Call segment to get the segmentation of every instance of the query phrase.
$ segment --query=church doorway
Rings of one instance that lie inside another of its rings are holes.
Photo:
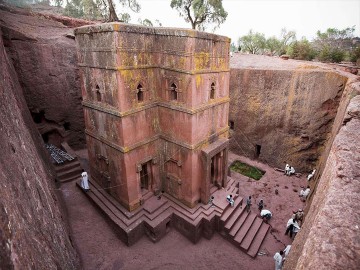
[[[140,180],[140,186],[142,191],[146,191],[151,189],[152,179],[152,166],[151,161],[149,161],[142,164],[141,163]]]
[[[223,151],[221,151],[215,155],[211,158],[211,167],[210,182],[211,186],[224,186],[223,180],[224,174],[224,162],[223,157],[224,159]]]

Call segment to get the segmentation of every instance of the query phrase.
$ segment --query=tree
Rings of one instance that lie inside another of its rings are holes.
[[[238,51],[238,47],[236,46],[234,42],[231,42],[230,46],[230,50],[231,52],[235,52]]]
[[[278,54],[281,55],[286,54],[288,48],[291,44],[293,42],[296,40],[296,32],[294,31],[287,31],[286,28],[282,28],[281,30],[280,39],[280,46]]]
[[[170,6],[178,11],[180,16],[184,18],[186,22],[190,22],[193,29],[204,30],[210,24],[215,24],[215,28],[217,27],[225,21],[228,14],[224,9],[222,5],[222,0],[172,0]]]
[[[350,51],[352,47],[352,39],[355,29],[354,25],[353,27],[349,27],[342,30],[335,28],[328,28],[325,32],[317,31],[317,37],[314,41],[315,48],[318,52],[318,57],[320,61],[340,62],[345,59],[346,52]]]
[[[251,29],[248,34],[239,38],[238,43],[241,48],[242,52],[248,52],[251,54],[260,54],[264,51],[266,44],[266,39],[264,35],[264,34],[256,32],[255,34]]]
[[[138,21],[140,24],[145,26],[152,27],[153,25],[152,21],[148,19],[145,19],[143,20],[139,18]]]
[[[274,36],[272,36],[266,40],[265,47],[266,50],[271,56],[276,55],[280,55],[280,51],[281,51],[282,44],[280,40]]]
[[[304,37],[301,40],[293,42],[289,47],[287,53],[291,58],[299,60],[306,60],[310,61],[314,59],[316,55],[316,51],[314,49],[312,44]]]

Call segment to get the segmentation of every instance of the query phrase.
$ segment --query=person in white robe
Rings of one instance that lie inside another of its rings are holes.
[[[282,250],[279,252],[275,253],[274,257],[273,257],[275,261],[275,270],[281,270],[282,268],[283,263],[283,259],[282,254],[283,256],[283,252]]]
[[[90,190],[88,176],[87,172],[83,171],[81,174],[81,186],[86,192]]]

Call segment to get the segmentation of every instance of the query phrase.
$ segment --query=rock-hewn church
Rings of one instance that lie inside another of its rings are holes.
[[[229,53],[230,39],[212,34],[183,29],[151,28],[127,24],[112,23],[76,28],[76,34],[85,118],[87,145],[89,153],[89,160],[91,177],[131,212],[143,202],[143,195],[149,192],[159,193],[164,192],[171,195],[189,207],[194,207],[198,202],[208,203],[211,187],[225,187],[228,146],[229,80]]]

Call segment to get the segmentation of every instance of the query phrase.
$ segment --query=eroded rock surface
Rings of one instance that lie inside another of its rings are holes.
[[[357,205],[360,200],[360,148],[359,144],[360,138],[360,95],[352,98],[346,112],[343,123],[335,139],[331,149],[322,175],[318,183],[316,192],[309,210],[303,227],[293,243],[294,248],[290,254],[285,265],[285,269],[359,269],[360,261],[360,211]]]
[[[0,269],[78,269],[79,261],[71,241],[64,217],[59,207],[59,200],[56,195],[54,180],[51,175],[48,164],[44,163],[45,151],[40,136],[33,123],[25,102],[15,71],[5,51],[0,31],[0,116],[0,147],[1,151],[0,160]]]
[[[3,33],[4,43],[14,65],[30,111],[44,140],[57,145],[65,141],[75,148],[84,147],[85,142],[83,113],[81,103],[81,95],[76,58],[75,39],[72,28],[67,27],[58,20],[45,19],[45,15],[31,14],[24,10],[0,6],[0,26]],[[47,17],[54,19],[49,14]]]
[[[291,60],[285,61],[279,58],[250,55],[240,55],[236,54],[231,61],[230,88],[230,111],[229,120],[233,123],[232,148],[236,153],[260,160],[274,166],[282,167],[287,163],[291,164],[298,171],[310,171],[318,159],[328,139],[341,97],[348,77],[337,73],[328,66],[309,62]]]

